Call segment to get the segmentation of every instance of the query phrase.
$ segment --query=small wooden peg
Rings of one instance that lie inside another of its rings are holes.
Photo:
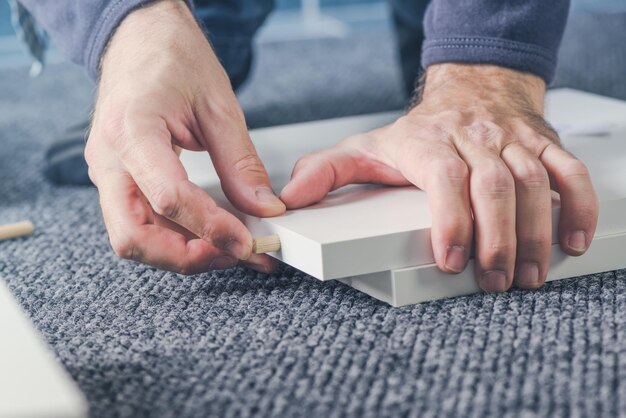
[[[259,254],[273,252],[280,250],[281,245],[279,235],[272,235],[270,236],[257,237],[253,239],[252,253]]]
[[[0,225],[0,241],[24,236],[32,234],[34,230],[34,224],[30,221],[22,221],[17,223],[4,225]]]

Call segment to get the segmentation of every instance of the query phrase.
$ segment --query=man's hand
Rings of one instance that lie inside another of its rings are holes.
[[[237,218],[221,208],[202,190],[190,182],[176,152],[178,147],[209,152],[227,196],[239,210],[258,216],[274,216],[284,212],[285,207],[273,193],[265,170],[249,138],[243,114],[237,102],[226,74],[188,9],[182,1],[160,1],[131,13],[118,28],[103,58],[100,84],[92,127],[85,154],[91,178],[99,190],[104,219],[113,248],[118,255],[174,271],[187,274],[231,267],[241,260],[262,271],[269,271],[274,265],[268,256],[251,255],[252,236]]]
[[[498,67],[444,64],[429,67],[421,102],[393,124],[367,133],[348,138],[331,148],[302,158],[295,166],[291,181],[280,195],[288,208],[302,207],[320,200],[330,191],[350,183],[380,183],[394,185],[415,185],[427,192],[433,219],[431,234],[434,254],[439,267],[443,272],[458,273],[465,268],[475,233],[476,277],[481,288],[487,291],[505,291],[514,282],[523,288],[536,288],[544,283],[549,265],[552,233],[551,205],[552,189],[560,193],[561,209],[558,228],[560,246],[569,255],[581,255],[586,251],[594,235],[598,214],[598,203],[586,166],[560,147],[558,135],[543,120],[545,85],[539,77]]]

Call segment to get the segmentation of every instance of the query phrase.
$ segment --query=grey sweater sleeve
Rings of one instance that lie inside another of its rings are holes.
[[[19,0],[49,34],[57,46],[75,62],[86,67],[89,74],[95,80],[98,76],[100,58],[112,34],[121,21],[134,9],[150,2],[152,0]],[[185,0],[191,7],[192,0]]]
[[[424,22],[425,38],[422,50],[422,64],[425,68],[433,64],[448,62],[493,64],[536,74],[549,83],[554,77],[558,52],[569,9],[569,0],[433,0],[427,9]]]

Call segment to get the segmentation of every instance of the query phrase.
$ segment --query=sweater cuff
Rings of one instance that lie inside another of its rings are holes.
[[[534,74],[542,78],[548,84],[553,80],[556,68],[556,55],[549,50],[536,45],[513,41],[499,38],[481,37],[450,37],[425,40],[422,50],[422,65],[426,68],[431,65],[442,63],[464,63],[496,65]]]
[[[97,21],[89,37],[86,47],[85,63],[89,76],[94,80],[98,79],[101,57],[109,41],[115,30],[125,17],[138,8],[155,0],[112,0],[106,7]],[[193,12],[193,0],[184,0],[187,5]]]

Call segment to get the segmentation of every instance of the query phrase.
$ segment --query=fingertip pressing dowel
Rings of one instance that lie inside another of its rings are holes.
[[[4,225],[0,225],[0,241],[24,236],[32,234],[34,230],[34,224],[30,221],[21,221],[21,222],[10,224]]]
[[[280,250],[281,245],[279,235],[271,235],[269,236],[257,237],[253,239],[252,253],[259,254],[273,252]]]

